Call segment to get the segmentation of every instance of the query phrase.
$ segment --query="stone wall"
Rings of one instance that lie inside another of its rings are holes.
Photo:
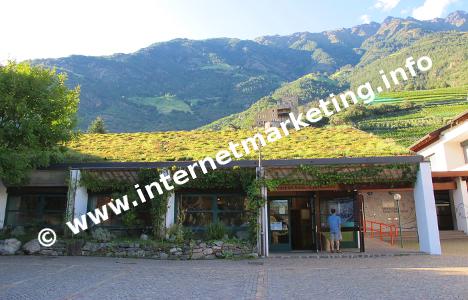
[[[60,256],[96,256],[119,257],[145,258],[156,259],[189,260],[211,259],[222,258],[253,258],[257,257],[255,249],[247,243],[239,242],[211,241],[213,242],[193,241],[184,245],[168,244],[160,245],[144,241],[126,242],[102,242],[75,240],[58,240],[53,246],[48,248],[40,246],[37,240],[32,240],[21,247],[21,242],[15,239],[9,239],[4,241],[0,241],[0,255],[26,254],[31,255]],[[10,251],[2,251],[1,247],[5,248]],[[6,242],[10,243],[5,246]]]
[[[150,244],[135,242],[109,243],[86,242],[82,249],[81,255],[86,256],[100,256],[123,257],[134,257],[158,259],[172,259],[176,260],[201,259],[229,258],[236,257],[256,257],[257,255],[249,245],[245,244],[229,243],[221,241],[208,242],[196,241],[189,244],[181,245],[175,245],[168,247],[158,247]]]
[[[392,195],[387,192],[362,192],[364,199],[364,209],[366,220],[379,222],[387,224],[393,224],[397,226],[399,225],[398,219],[397,204]],[[402,230],[407,231],[413,231],[417,230],[414,196],[412,191],[397,192],[403,197],[400,201],[400,211]]]

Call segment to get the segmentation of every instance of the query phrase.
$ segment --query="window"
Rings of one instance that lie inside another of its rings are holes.
[[[181,221],[184,226],[193,226],[197,227],[201,226],[205,226],[212,223],[214,213],[213,208],[212,197],[208,196],[194,196],[189,195],[181,197],[180,202]]]
[[[42,225],[57,226],[63,225],[64,217],[66,209],[67,198],[65,194],[50,195],[44,194],[32,194],[14,195],[14,194],[8,197],[6,216],[6,224],[14,226],[30,226],[38,224]]]
[[[354,212],[354,207],[355,201],[353,197],[349,196],[345,196],[341,197],[322,197],[320,200],[320,221],[323,229],[328,227],[327,219],[330,214],[331,209],[336,209],[336,214],[340,216],[342,220],[342,227],[355,227]]]
[[[197,229],[202,229],[211,223],[218,222],[222,223],[228,227],[235,228],[247,225],[245,210],[246,201],[245,197],[240,195],[226,194],[192,195],[187,194],[180,196],[177,205],[178,215],[183,225]]]
[[[245,220],[244,207],[245,203],[245,199],[238,196],[234,196],[220,196],[216,197],[216,202],[218,210],[218,221],[229,227],[237,227],[242,226]]]
[[[112,197],[105,195],[92,195],[89,197],[88,206],[88,211],[94,212],[95,208],[100,208],[105,205],[111,202]],[[98,225],[116,226],[120,226],[123,225],[122,222],[122,215],[115,215],[112,210],[108,207],[107,209],[108,213],[108,220]]]
[[[123,219],[125,212],[119,215],[115,215],[113,211],[110,207],[107,207],[108,216],[108,220],[99,224],[98,226],[106,226],[118,228],[131,227],[143,227],[151,225],[151,221],[150,206],[148,202],[144,204],[137,207],[131,208],[136,214],[136,218],[134,224],[128,225],[123,221]],[[112,197],[106,194],[93,194],[89,196],[88,205],[88,211],[94,212],[94,209],[99,208],[111,202]]]
[[[468,140],[465,141],[461,143],[461,144],[463,151],[465,159],[465,162],[468,163]]]

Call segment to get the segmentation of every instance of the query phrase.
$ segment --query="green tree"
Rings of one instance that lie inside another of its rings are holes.
[[[39,66],[32,66],[27,63],[8,62],[6,66],[0,66],[0,179],[11,184],[19,183],[26,178],[29,172],[35,168],[47,166],[50,162],[59,158],[64,149],[63,144],[74,136],[73,130],[76,124],[76,113],[79,101],[79,86],[71,90],[65,86],[66,74],[59,74],[54,70]]]
[[[90,125],[88,128],[87,132],[90,133],[95,133],[102,134],[107,133],[107,130],[105,128],[104,120],[100,117],[98,116]]]

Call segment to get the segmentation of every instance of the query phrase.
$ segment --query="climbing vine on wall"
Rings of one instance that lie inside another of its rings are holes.
[[[158,193],[154,193],[154,197],[151,201],[151,206],[152,228],[153,234],[155,238],[161,239],[165,238],[165,229],[166,214],[168,202],[168,192],[166,192],[161,195]],[[159,174],[164,170],[156,169],[141,169],[138,174],[138,181],[141,187],[151,183],[159,178]]]
[[[138,195],[135,190],[134,183],[125,180],[107,179],[101,177],[97,172],[91,171],[82,171],[81,176],[80,184],[86,187],[88,191],[98,193],[107,192],[111,193],[112,198],[118,198],[127,195],[129,199],[138,199]],[[155,193],[153,199],[151,199],[150,206],[152,225],[152,232],[155,238],[162,239],[165,235],[165,219],[167,207],[168,193],[161,194]],[[140,169],[137,174],[138,178],[138,183],[142,186],[149,184],[157,179],[163,170],[157,169]],[[125,212],[122,216],[122,219],[125,225],[134,225],[139,224],[140,219],[136,218],[136,213],[134,209]]]
[[[287,176],[281,175],[277,176],[271,175],[271,178],[265,180],[272,186],[287,185],[301,185],[317,187],[321,186],[344,185],[371,184],[385,184],[404,183],[411,184],[416,181],[417,165],[411,164],[388,164],[384,165],[332,165],[323,166],[301,165],[293,171]]]
[[[244,192],[247,200],[246,204],[250,238],[253,243],[257,240],[259,209],[266,203],[260,192],[263,186],[272,192],[282,185],[300,185],[311,186],[354,185],[361,183],[383,183],[392,185],[394,183],[414,183],[416,179],[417,165],[407,164],[388,164],[386,165],[347,165],[323,166],[301,165],[294,169],[290,174],[273,176],[269,173],[269,178],[257,178],[255,169],[234,167],[229,169],[220,169],[203,174],[197,174],[197,178],[189,181],[181,186],[175,186],[176,191],[182,189],[209,190],[235,190]],[[82,172],[81,184],[85,186],[92,192],[112,191],[114,196],[119,197],[125,194],[136,199],[137,195],[133,183],[115,180],[107,180],[100,177],[94,172]],[[163,238],[165,234],[165,218],[168,201],[168,192],[161,195],[155,192],[155,197],[151,202],[151,209],[153,233],[156,238]],[[138,182],[141,187],[159,179],[159,174],[164,170],[160,169],[140,169],[138,173]],[[174,172],[178,169],[174,167],[170,170]]]
[[[264,202],[261,196],[261,181],[256,179],[255,169],[251,168],[244,168],[235,167],[228,169],[221,169],[210,172],[206,174],[197,174],[197,178],[192,180],[181,186],[176,188],[176,190],[180,188],[202,190],[233,190],[242,191],[246,196],[246,211],[249,227],[249,237],[252,242],[256,242],[256,239],[258,227],[258,215],[259,209],[263,206]]]

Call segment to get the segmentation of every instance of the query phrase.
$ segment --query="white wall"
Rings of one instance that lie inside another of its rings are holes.
[[[82,215],[87,213],[88,199],[88,193],[86,187],[80,185],[81,171],[79,170],[70,170],[70,184],[69,188],[71,189],[70,192],[69,201],[73,201],[73,218],[79,217]]]
[[[467,182],[458,177],[456,180],[457,189],[452,192],[452,196],[453,198],[456,221],[457,230],[464,231],[468,235],[468,195]]]
[[[169,192],[167,206],[166,216],[165,221],[166,219],[166,225],[165,223],[166,228],[170,228],[176,222],[175,217],[175,193],[173,192]]]
[[[414,192],[415,205],[420,248],[420,251],[436,255],[441,255],[441,250],[438,225],[435,202],[433,190],[432,179],[430,165],[428,162],[422,162],[418,172]]]
[[[441,133],[439,140],[417,152],[425,157],[430,157],[432,171],[437,171],[468,170],[468,164],[465,160],[463,149],[461,145],[462,142],[468,140],[468,123],[466,120],[465,122],[452,128],[448,129]]]
[[[0,181],[0,229],[4,228],[6,216],[7,194],[7,190],[5,186],[1,180]]]
[[[269,222],[268,217],[268,203],[267,188],[262,186],[261,190],[262,198],[264,199],[265,203],[263,207],[261,209],[261,220],[262,224],[261,229],[260,229],[263,234],[263,243],[264,247],[263,252],[264,256],[267,257],[269,256],[269,230],[268,226]]]

